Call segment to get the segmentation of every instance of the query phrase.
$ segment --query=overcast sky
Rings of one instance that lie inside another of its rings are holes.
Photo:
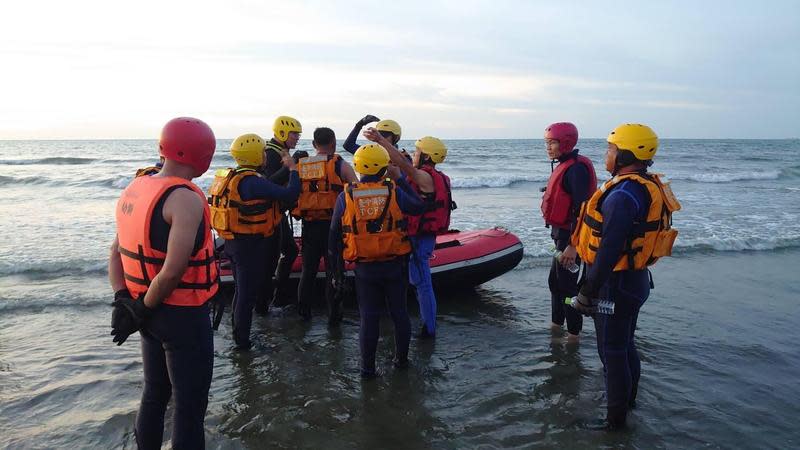
[[[407,139],[429,134],[446,138],[539,138],[548,122],[574,121],[584,137],[604,137],[617,123],[633,121],[650,124],[662,137],[713,138],[800,138],[800,1],[665,1],[661,2],[569,1],[302,1],[80,1],[8,0],[0,8],[0,139],[55,138],[155,138],[165,121],[183,114],[204,118],[221,138],[251,132],[269,135],[273,117],[284,113],[298,118],[309,132],[318,126],[331,126],[342,139],[355,121],[367,113],[399,121]]]

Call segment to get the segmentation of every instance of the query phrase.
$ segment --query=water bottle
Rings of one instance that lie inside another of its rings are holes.
[[[600,300],[596,306],[596,312],[600,314],[609,315],[613,315],[615,306],[614,302],[607,300]],[[565,297],[565,304],[575,308],[578,303],[577,297]]]
[[[566,267],[567,270],[572,273],[577,273],[580,269],[579,265],[573,262],[572,264]],[[552,249],[553,253],[553,257],[558,261],[563,253],[563,251],[557,250],[554,248]]]

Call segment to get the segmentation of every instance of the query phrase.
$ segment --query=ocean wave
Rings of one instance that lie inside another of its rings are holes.
[[[127,176],[123,175],[109,176],[100,178],[76,180],[66,181],[68,180],[57,180],[46,177],[39,176],[21,177],[4,176],[0,175],[0,186],[13,185],[41,185],[64,186],[95,186],[122,189],[126,187],[132,179],[133,175]]]
[[[678,254],[691,253],[717,252],[769,251],[796,248],[800,248],[800,237],[784,236],[785,237],[765,238],[748,237],[738,238],[713,238],[706,241],[700,242],[694,239],[682,245],[680,239],[676,243],[672,253]]]
[[[49,158],[18,160],[0,160],[0,164],[11,165],[72,165],[91,164],[97,160],[93,158],[75,157],[47,157]]]
[[[771,251],[776,251],[800,248],[800,236],[784,236],[773,238],[717,238],[698,243],[698,239],[687,239],[683,241],[679,238],[673,250],[673,256],[687,255],[701,253],[736,252]],[[549,268],[551,264],[552,243],[548,241],[544,243],[525,243],[523,259],[514,270],[539,269]]]
[[[467,189],[471,188],[494,187],[505,187],[528,182],[546,182],[547,178],[541,176],[519,175],[485,175],[487,176],[451,177],[451,184],[452,188]]]
[[[683,180],[704,183],[724,183],[737,181],[760,180],[771,180],[796,178],[800,177],[800,166],[792,166],[781,169],[741,172],[711,172],[699,173],[683,176],[673,176],[668,178],[678,180]]]
[[[722,172],[708,173],[700,173],[684,177],[673,177],[673,179],[680,179],[703,183],[723,183],[736,181],[759,180],[777,180],[781,175],[781,170],[771,170],[769,171],[741,172],[737,173],[726,173]]]
[[[24,185],[47,184],[53,181],[45,177],[39,177],[37,176],[25,177],[0,176],[0,186],[11,185]]]
[[[72,275],[95,274],[100,274],[107,273],[107,261],[85,261],[39,261],[13,262],[0,261],[0,276],[19,275],[27,275],[41,278],[46,277],[50,278],[55,277]]]

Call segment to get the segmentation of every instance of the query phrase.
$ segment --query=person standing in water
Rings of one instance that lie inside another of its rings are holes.
[[[135,426],[136,443],[140,449],[159,449],[162,443],[165,411],[170,398],[174,397],[172,444],[174,448],[204,449],[204,422],[213,367],[213,344],[208,302],[218,291],[218,276],[210,225],[210,214],[205,195],[191,180],[207,172],[217,143],[211,129],[199,119],[183,117],[171,120],[163,127],[159,142],[160,154],[166,159],[159,174],[137,177],[123,192],[116,206],[117,234],[111,247],[109,263],[109,279],[114,295],[112,322],[113,341],[120,345],[133,333],[140,331],[144,378],[143,392]]]
[[[267,253],[267,298],[262,298],[256,306],[256,312],[263,315],[267,314],[270,303],[278,306],[288,304],[287,298],[292,296],[288,287],[288,280],[292,270],[292,266],[298,254],[298,249],[289,220],[288,215],[284,212],[278,231],[278,237],[275,241],[272,248]],[[296,147],[302,132],[302,127],[299,121],[289,116],[278,116],[273,123],[273,138],[266,144],[265,151],[266,163],[262,172],[270,181],[284,187],[289,180],[289,170],[282,164],[283,153],[288,152]],[[284,204],[284,210],[292,209],[290,204]],[[273,275],[275,276],[275,285],[271,284]]]
[[[574,297],[577,293],[578,272],[569,271],[567,267],[580,265],[580,261],[576,256],[575,249],[571,247],[566,251],[571,234],[575,227],[581,204],[590,197],[597,187],[596,174],[591,160],[579,154],[579,150],[574,148],[578,140],[578,130],[574,124],[567,122],[560,122],[549,125],[545,130],[544,137],[547,154],[551,161],[551,174],[541,202],[541,210],[546,226],[550,228],[550,233],[557,251],[561,251],[560,259],[552,261],[548,279],[548,283],[551,294],[551,330],[559,333],[566,319],[568,334],[568,342],[578,343],[583,322],[581,314],[564,304],[566,297]],[[557,161],[558,165],[552,168]]]
[[[409,271],[410,282],[414,285],[419,306],[422,323],[417,338],[422,339],[436,339],[436,315],[437,305],[432,283],[429,261],[436,243],[436,236],[448,232],[451,211],[456,208],[452,198],[449,177],[437,169],[437,164],[442,163],[447,155],[447,148],[438,138],[427,136],[416,141],[415,145],[416,149],[411,162],[396,148],[394,144],[375,128],[369,128],[364,134],[369,139],[379,144],[387,150],[393,164],[400,168],[417,194],[422,198],[425,208],[422,213],[408,215],[408,232],[413,250],[410,258]]]
[[[250,335],[253,308],[258,300],[264,297],[265,273],[267,260],[263,256],[278,249],[274,243],[277,239],[276,232],[282,219],[280,202],[291,202],[297,199],[300,189],[300,185],[294,161],[286,152],[282,152],[282,163],[290,172],[288,185],[284,187],[271,182],[258,172],[265,163],[264,151],[265,141],[257,134],[245,134],[235,139],[231,144],[230,151],[238,167],[218,170],[209,191],[212,226],[225,241],[225,252],[230,259],[235,285],[235,295],[233,303],[233,336],[236,350],[249,350],[252,346]]]
[[[570,243],[589,267],[577,298],[576,309],[585,314],[594,316],[598,352],[603,364],[607,398],[607,414],[605,419],[590,427],[614,431],[625,427],[628,410],[635,407],[640,375],[640,361],[634,338],[639,312],[653,286],[648,267],[656,263],[660,257],[669,256],[678,232],[672,226],[672,213],[681,208],[668,183],[661,180],[660,175],[648,172],[659,145],[657,136],[650,127],[640,124],[622,124],[609,133],[605,165],[606,169],[614,177],[602,185],[583,206]],[[613,314],[597,312],[598,299],[613,301]]]
[[[389,164],[389,156],[385,149],[375,144],[365,144],[356,151],[353,160],[354,170],[362,175],[359,183],[348,183],[337,199],[332,218],[329,236],[329,260],[340,258],[355,262],[355,280],[360,319],[359,339],[361,350],[361,376],[365,379],[373,378],[381,374],[376,368],[375,358],[379,336],[379,325],[381,313],[387,308],[394,324],[395,334],[395,346],[394,367],[401,369],[407,367],[411,328],[407,308],[407,257],[411,249],[405,230],[405,215],[418,214],[423,210],[423,204],[398,169]]]
[[[328,238],[332,214],[337,199],[346,183],[355,183],[357,179],[352,167],[336,153],[336,136],[332,129],[323,127],[315,129],[312,144],[316,151],[316,155],[299,159],[298,168],[301,184],[301,193],[291,214],[296,218],[302,220],[301,242],[302,260],[302,271],[298,288],[298,311],[303,319],[310,320],[313,292],[320,259],[324,259],[326,268],[325,295],[328,308],[328,322],[330,326],[338,325],[342,318],[340,297],[334,295],[332,283],[334,271],[339,261],[328,258]]]

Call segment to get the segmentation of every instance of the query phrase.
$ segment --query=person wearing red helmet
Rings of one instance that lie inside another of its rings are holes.
[[[597,184],[595,172],[591,160],[579,154],[579,150],[575,149],[578,139],[578,130],[574,124],[567,122],[560,122],[549,125],[545,130],[544,137],[547,154],[551,161],[551,174],[542,199],[541,210],[547,227],[551,228],[551,237],[557,250],[562,252],[558,261],[553,260],[548,279],[548,283],[551,294],[551,330],[560,331],[566,319],[569,342],[578,342],[583,321],[581,315],[572,308],[566,307],[564,299],[578,294],[578,274],[566,269],[578,263],[575,248],[569,246],[570,236],[575,227],[581,204],[590,197],[596,189]]]
[[[135,178],[123,192],[116,206],[117,234],[111,247],[109,266],[109,281],[115,293],[112,316],[112,340],[120,346],[132,333],[140,332],[144,377],[143,393],[135,425],[136,446],[144,449],[161,448],[165,412],[170,398],[174,397],[172,444],[173,448],[204,448],[204,421],[213,366],[213,344],[208,302],[218,291],[218,275],[210,226],[210,214],[205,195],[191,180],[208,171],[216,146],[215,134],[203,121],[185,116],[170,120],[163,128],[159,142],[159,150],[165,161],[160,173]]]

